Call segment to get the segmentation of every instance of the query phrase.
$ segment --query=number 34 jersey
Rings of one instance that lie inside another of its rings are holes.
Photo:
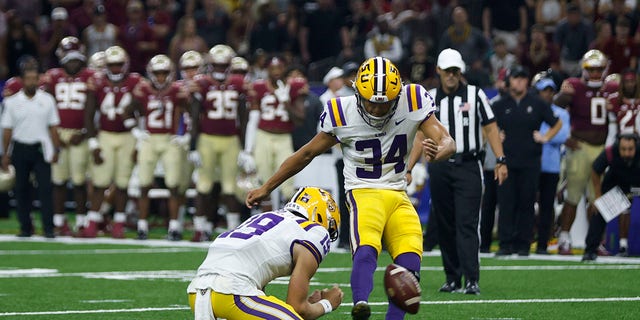
[[[366,123],[358,112],[356,96],[350,96],[331,99],[327,104],[320,118],[321,130],[336,137],[341,144],[344,160],[345,190],[365,188],[400,190],[406,189],[406,164],[413,142],[418,127],[432,115],[435,110],[434,100],[422,86],[411,84],[403,86],[395,113],[388,123],[380,130],[374,128]]]
[[[219,293],[249,296],[264,295],[263,288],[271,281],[279,277],[291,275],[293,264],[292,252],[294,244],[298,243],[310,251],[316,259],[319,265],[329,251],[330,247],[329,232],[322,226],[299,217],[287,211],[281,210],[272,212],[266,212],[252,217],[233,230],[224,233],[217,237],[210,246],[207,257],[198,269],[196,278],[189,285],[187,292],[197,292],[194,290],[210,288]]]

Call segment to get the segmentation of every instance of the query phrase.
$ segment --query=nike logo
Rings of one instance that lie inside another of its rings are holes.
[[[406,118],[402,118],[404,119],[398,120],[395,121],[395,125],[399,125],[401,123],[405,120],[406,120]]]

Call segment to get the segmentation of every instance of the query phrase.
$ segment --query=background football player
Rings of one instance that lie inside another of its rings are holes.
[[[239,163],[246,171],[251,167],[249,164],[255,161],[258,176],[261,181],[265,181],[274,173],[287,157],[293,153],[293,144],[291,134],[294,129],[294,123],[300,123],[304,121],[304,97],[299,94],[305,83],[297,81],[290,83],[285,79],[286,63],[281,57],[273,56],[268,63],[268,78],[254,81],[252,89],[251,106],[249,113],[245,139],[244,151],[240,154]],[[284,182],[280,188],[282,195],[286,198],[290,197],[293,191],[293,179]],[[271,210],[272,201],[265,201],[262,205],[263,210]],[[281,199],[278,194],[274,194],[272,199],[277,201]]]
[[[132,91],[143,77],[136,73],[129,73],[129,57],[125,50],[118,46],[113,46],[105,50],[105,59],[106,67],[105,74],[95,79],[96,104],[88,104],[88,111],[93,119],[95,113],[99,111],[98,128],[92,122],[86,127],[90,138],[88,142],[93,157],[92,178],[94,188],[91,198],[91,207],[87,215],[89,222],[82,235],[86,237],[96,237],[98,224],[104,220],[99,211],[104,198],[104,193],[111,183],[115,183],[114,211],[112,236],[116,238],[124,238],[124,224],[126,220],[125,208],[127,200],[126,190],[131,176],[136,139],[132,135],[131,130],[136,124],[135,119],[130,119],[125,123],[123,116],[125,110],[132,102]]]
[[[192,241],[202,241],[207,239],[206,216],[212,209],[207,198],[212,191],[213,184],[219,181],[221,185],[221,194],[220,199],[227,209],[227,227],[233,230],[240,222],[240,201],[235,197],[236,189],[237,161],[241,144],[238,134],[238,107],[243,103],[246,92],[244,78],[240,77],[228,77],[231,60],[235,55],[234,51],[226,45],[216,45],[208,52],[212,70],[211,76],[198,76],[196,81],[200,87],[201,102],[193,112],[192,138],[197,139],[195,152],[192,152],[192,159],[198,157],[201,165],[198,170],[196,187],[198,194],[196,200],[196,214],[194,218],[194,225],[195,233]]]
[[[175,67],[168,56],[160,54],[155,56],[147,63],[147,76],[149,80],[141,80],[134,89],[132,103],[125,112],[125,121],[134,120],[136,110],[145,119],[144,130],[137,127],[132,128],[132,133],[138,142],[137,162],[140,187],[138,230],[138,239],[143,240],[148,236],[148,225],[147,218],[149,214],[150,200],[148,194],[154,179],[154,172],[157,164],[160,159],[164,170],[164,182],[170,192],[169,203],[169,218],[168,239],[174,241],[182,240],[182,225],[178,218],[178,186],[184,171],[182,167],[185,160],[190,138],[189,135],[177,135],[179,123],[186,106],[188,95],[187,89],[178,82],[174,82],[175,74]]]
[[[54,186],[54,223],[59,235],[71,235],[65,216],[65,201],[67,197],[67,182],[71,182],[73,187],[74,200],[76,204],[76,229],[80,229],[84,225],[87,208],[87,187],[86,183],[89,159],[89,151],[86,138],[86,128],[87,122],[94,121],[85,110],[88,99],[93,99],[94,95],[93,80],[94,72],[85,67],[86,59],[83,46],[78,38],[69,36],[61,40],[56,51],[61,67],[48,70],[41,79],[41,87],[55,97],[60,120],[58,131],[61,145],[58,162],[52,166],[52,179]]]
[[[327,191],[314,187],[302,187],[282,210],[261,213],[252,217],[237,228],[221,234],[210,246],[207,256],[198,269],[196,278],[188,285],[189,304],[194,311],[196,320],[213,319],[243,320],[248,319],[316,319],[338,308],[342,302],[343,292],[338,286],[320,291],[316,290],[309,296],[309,283],[330,248],[330,242],[337,240],[340,221],[338,208],[332,196]],[[280,276],[290,276],[286,302],[274,296],[267,296],[263,290],[268,283]],[[255,272],[258,268],[262,272]]]
[[[591,50],[583,55],[582,64],[583,78],[568,78],[562,83],[560,92],[556,98],[556,104],[567,108],[569,112],[571,121],[571,136],[565,143],[567,150],[566,164],[567,174],[567,195],[560,218],[561,231],[559,238],[559,253],[565,255],[571,255],[571,241],[569,232],[575,219],[577,206],[582,196],[587,192],[588,201],[594,201],[592,187],[590,183],[591,165],[598,155],[603,149],[607,138],[608,126],[608,117],[604,93],[601,89],[608,64],[608,59],[603,53],[597,50]]]

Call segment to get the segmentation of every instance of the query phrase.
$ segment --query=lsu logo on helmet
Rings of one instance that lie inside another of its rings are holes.
[[[340,223],[340,213],[335,201],[330,193],[320,188],[314,187],[301,187],[296,193],[289,202],[284,207],[284,209],[302,216],[313,222],[320,224],[328,230],[332,242],[337,240]]]

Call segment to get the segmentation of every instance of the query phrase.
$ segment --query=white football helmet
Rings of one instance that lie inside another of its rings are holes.
[[[111,81],[116,82],[121,81],[127,75],[129,66],[129,59],[128,55],[125,50],[121,47],[117,46],[113,46],[105,49],[105,62],[107,70],[106,69],[107,76]],[[115,72],[111,69],[111,65],[121,65],[119,72]]]
[[[169,57],[161,54],[154,56],[147,65],[147,75],[155,87],[158,89],[164,88],[172,82],[174,78],[175,72],[174,68],[173,63]],[[156,74],[160,72],[167,72],[167,76],[164,82],[162,83],[159,82]]]
[[[98,71],[104,71],[106,67],[106,56],[104,51],[99,51],[90,56],[88,64],[88,67],[93,70]]]
[[[69,61],[76,59],[85,62],[86,60],[85,52],[85,48],[78,38],[71,36],[67,36],[62,39],[59,44],[57,48],[55,53],[58,58],[61,65],[63,65]]]
[[[204,60],[199,52],[192,50],[184,52],[179,60],[180,70],[180,74],[182,79],[186,79],[188,77],[185,73],[184,69],[193,68],[197,68],[197,73],[200,74],[203,72]]]
[[[235,51],[230,47],[226,45],[218,44],[211,48],[209,52],[209,59],[213,69],[212,72],[212,77],[219,81],[224,81],[226,78],[232,58],[236,56]]]
[[[604,78],[607,73],[607,69],[609,61],[605,54],[598,50],[593,49],[588,51],[584,54],[581,62],[581,66],[583,71],[583,77],[587,80],[587,84],[589,87],[596,88],[602,86]],[[599,72],[595,71],[592,73],[588,72],[589,69],[601,69]]]
[[[15,185],[15,168],[11,165],[9,165],[8,171],[6,171],[0,170],[0,192],[6,192],[12,189]]]
[[[245,74],[248,73],[249,69],[249,64],[247,60],[242,57],[238,56],[231,59],[230,72],[235,73],[241,73]]]

